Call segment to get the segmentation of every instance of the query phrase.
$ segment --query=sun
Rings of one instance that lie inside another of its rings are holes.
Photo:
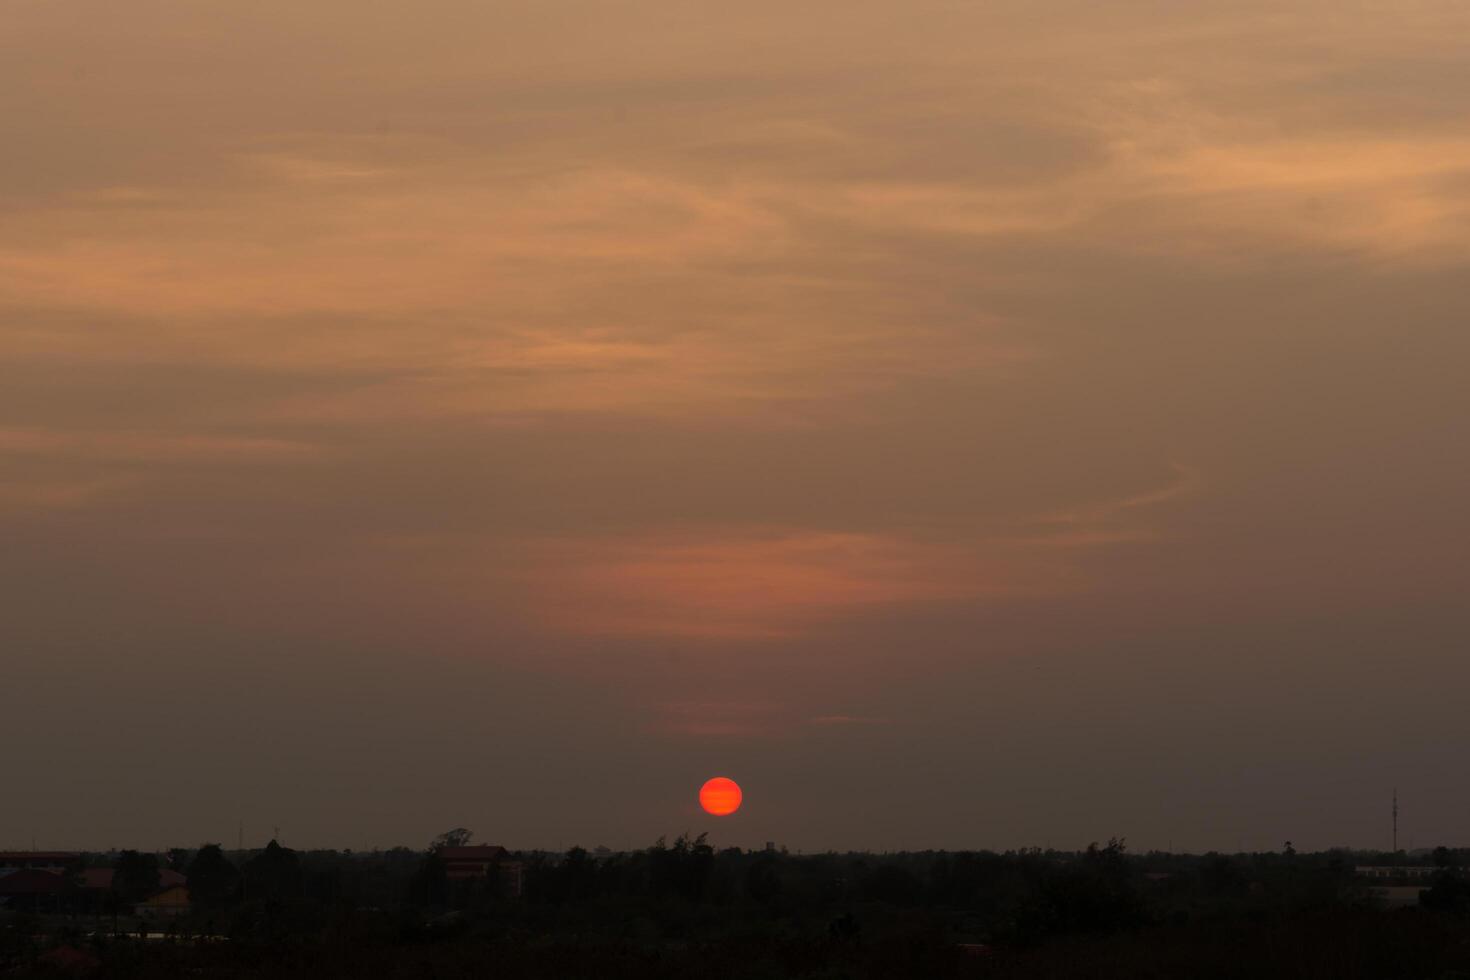
[[[715,777],[704,783],[699,792],[699,803],[705,811],[716,816],[727,816],[737,811],[741,805],[743,798],[742,790],[734,780],[724,777]]]

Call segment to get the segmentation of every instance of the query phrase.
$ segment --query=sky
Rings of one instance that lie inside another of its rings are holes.
[[[1470,413],[1470,8],[1460,0],[966,0],[744,0],[343,0],[223,2],[5,0],[0,32],[0,652],[0,847],[153,847],[280,838],[293,847],[419,846],[455,825],[512,848],[639,847],[690,830],[725,845],[831,849],[1074,847],[1120,835],[1136,850],[1387,847],[1394,787],[1405,845],[1470,844],[1467,748]],[[739,780],[746,803],[727,819],[701,815],[695,794],[715,774]]]

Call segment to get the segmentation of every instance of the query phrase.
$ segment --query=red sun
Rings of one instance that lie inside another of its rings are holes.
[[[724,816],[732,814],[740,807],[743,797],[742,790],[734,780],[724,777],[716,777],[705,782],[699,793],[700,806],[711,815]]]

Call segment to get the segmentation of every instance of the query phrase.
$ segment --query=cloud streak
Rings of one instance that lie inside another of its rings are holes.
[[[126,462],[173,463],[177,462],[238,463],[296,462],[318,456],[319,448],[306,443],[272,438],[239,436],[97,431],[83,432],[12,428],[0,428],[0,453],[28,456]]]

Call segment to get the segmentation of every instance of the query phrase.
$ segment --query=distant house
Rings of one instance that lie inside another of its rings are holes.
[[[144,917],[169,917],[187,913],[192,906],[188,888],[183,885],[173,885],[136,904],[134,910],[137,915]]]
[[[112,868],[101,868],[96,867],[83,869],[80,876],[80,886],[84,891],[93,892],[106,892],[111,890],[115,873]]]
[[[108,891],[112,889],[115,875],[114,869],[103,867],[84,868],[80,873],[79,878],[81,889],[88,891]],[[163,889],[187,884],[186,876],[179,872],[169,869],[160,869],[159,874],[159,888]]]
[[[60,901],[61,896],[73,885],[80,890],[78,897],[85,904],[98,907],[113,889],[115,869],[103,867],[79,868],[81,855],[71,852],[0,852],[0,902],[30,906]],[[139,907],[153,903],[157,914],[167,914],[167,910],[179,906],[180,898],[187,909],[186,877],[177,871],[164,869],[159,872],[158,892]]]
[[[61,872],[34,868],[27,868],[12,871],[0,878],[0,903],[10,904],[26,907],[35,907],[54,902],[58,903],[68,884],[67,876]]]
[[[21,870],[40,870],[63,874],[79,865],[81,860],[81,855],[75,852],[53,851],[12,851],[0,853],[0,878]]]
[[[470,845],[442,848],[438,853],[439,860],[444,864],[446,876],[451,882],[489,878],[493,875],[498,877],[505,896],[516,898],[521,897],[523,884],[523,867],[520,862],[504,860],[509,854],[504,847],[489,845]]]
[[[1356,875],[1367,878],[1401,880],[1407,881],[1429,879],[1434,877],[1439,869],[1431,866],[1355,866]]]
[[[446,875],[450,881],[486,877],[508,853],[504,847],[489,845],[472,845],[441,848],[437,855],[445,868]]]
[[[1372,897],[1382,902],[1390,908],[1416,906],[1420,904],[1422,894],[1428,890],[1426,886],[1408,885],[1375,885],[1367,889]]]
[[[1418,905],[1421,895],[1427,888],[1427,884],[1438,872],[1439,868],[1428,866],[1355,866],[1355,873],[1358,877],[1370,881],[1368,891],[1372,896],[1390,907]]]

